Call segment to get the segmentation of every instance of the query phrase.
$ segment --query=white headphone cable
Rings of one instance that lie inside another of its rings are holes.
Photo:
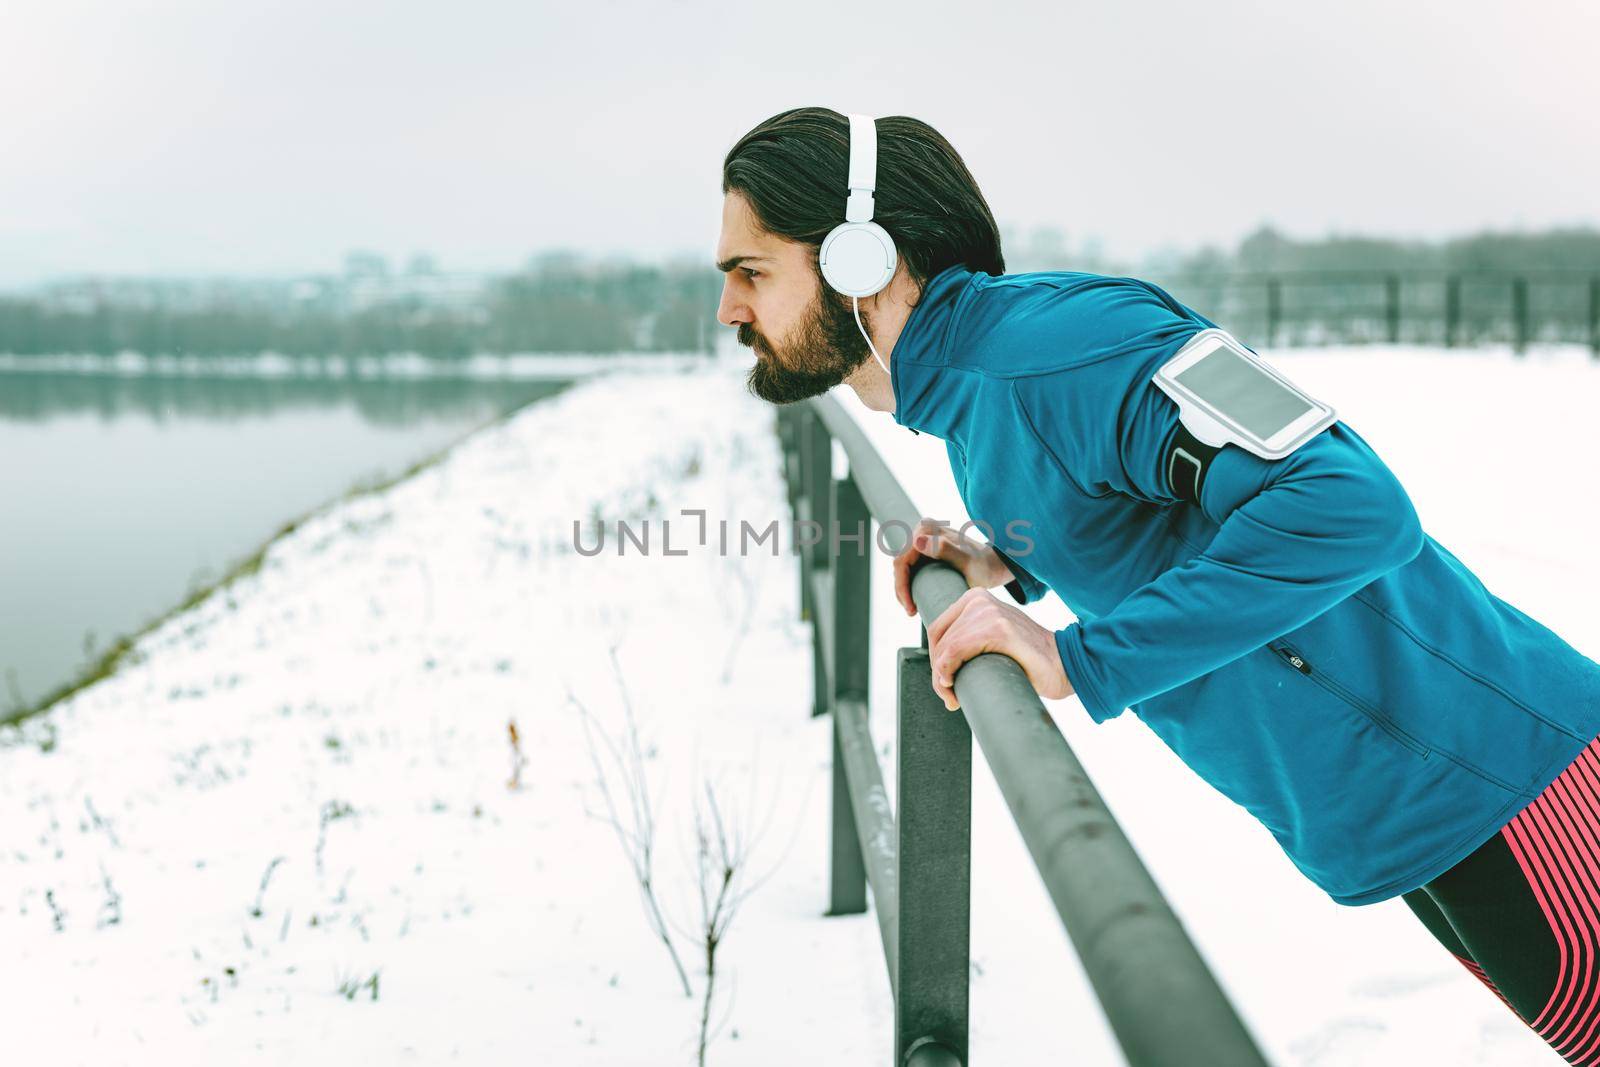
[[[877,351],[870,338],[862,325],[859,313],[858,298],[852,297],[853,312],[857,326],[873,355],[886,374],[889,374],[889,368]]]

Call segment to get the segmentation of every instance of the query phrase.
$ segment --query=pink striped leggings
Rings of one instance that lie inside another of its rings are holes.
[[[1436,939],[1569,1063],[1600,1066],[1600,739],[1595,739],[1553,783],[1487,842],[1444,874],[1402,897]]]

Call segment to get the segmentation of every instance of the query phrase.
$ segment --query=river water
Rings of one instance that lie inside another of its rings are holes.
[[[131,633],[182,601],[190,590],[225,573],[286,524],[361,485],[393,477],[487,422],[564,389],[562,380],[530,380],[189,377],[0,371],[0,712],[30,705],[72,679],[119,635]]]

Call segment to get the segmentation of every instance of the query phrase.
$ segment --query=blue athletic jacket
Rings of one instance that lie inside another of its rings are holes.
[[[1483,843],[1555,778],[1600,731],[1600,666],[1483,586],[1470,570],[1425,532],[1402,485],[1355,430],[1340,420],[1282,459],[1266,461],[1232,444],[1222,447],[1204,478],[1198,507],[1174,495],[1161,463],[1179,422],[1177,404],[1150,382],[1156,369],[1199,329],[1215,325],[1152,284],[1070,271],[993,276],[956,265],[932,279],[891,351],[895,422],[942,438],[968,514],[990,527],[1028,602],[1054,590],[1078,618],[1055,635],[1065,672],[1090,716],[1098,722],[1131,710],[1194,771],[1265,824],[1301,871],[1340,904],[1367,904],[1398,895],[1434,878]]]

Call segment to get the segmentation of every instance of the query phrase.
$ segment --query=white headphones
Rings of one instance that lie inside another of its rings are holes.
[[[898,257],[892,238],[879,224],[872,222],[877,150],[875,120],[867,115],[849,114],[850,147],[846,220],[828,233],[819,249],[819,268],[824,279],[831,288],[851,298],[857,324],[874,356],[887,374],[888,368],[861,324],[857,300],[877,293],[887,286],[895,273]]]
[[[874,118],[851,113],[850,118],[850,148],[846,221],[837,226],[825,237],[819,252],[820,269],[824,278],[832,288],[847,296],[866,297],[881,291],[891,280],[897,264],[897,255],[892,238],[879,224],[870,221],[873,215],[877,149]]]

